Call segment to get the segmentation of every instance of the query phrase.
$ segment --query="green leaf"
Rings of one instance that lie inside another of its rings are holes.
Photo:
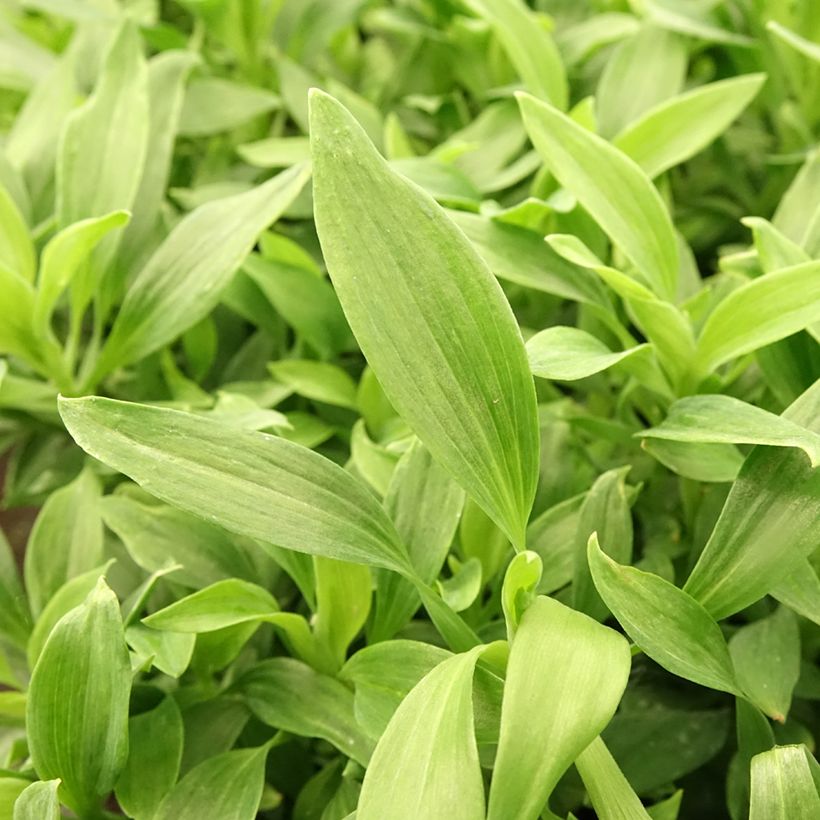
[[[238,624],[264,620],[280,612],[278,604],[271,594],[258,585],[237,579],[226,579],[181,599],[143,619],[143,623],[154,629],[196,633],[213,631]]]
[[[618,468],[607,472],[598,477],[584,499],[579,514],[574,546],[575,558],[572,591],[572,606],[601,622],[608,616],[607,608],[596,591],[587,558],[587,545],[594,532],[597,540],[603,543],[606,554],[620,563],[628,564],[632,561],[633,539],[633,528],[630,503],[627,497],[626,478],[629,468]]]
[[[769,20],[766,24],[766,29],[773,34],[782,42],[786,44],[815,64],[820,64],[820,46],[810,40],[803,37],[774,20]]]
[[[306,182],[309,170],[301,166],[289,170],[248,192],[202,205],[183,219],[151,257],[131,285],[95,367],[91,380],[95,381],[114,368],[143,357],[170,342],[209,313],[220,299],[221,293],[252,248],[259,234],[291,204]]]
[[[368,490],[337,465],[304,447],[261,433],[241,431],[201,417],[178,411],[91,397],[83,399],[60,399],[60,413],[69,431],[81,447],[105,463],[125,473],[158,498],[237,533],[299,551],[409,572],[408,558],[391,523]]]
[[[434,581],[441,569],[452,542],[464,502],[464,492],[441,466],[434,461],[429,452],[420,442],[416,442],[397,464],[385,499],[384,506],[409,554],[410,560],[420,579],[428,584]],[[376,595],[373,620],[368,632],[370,641],[374,642],[391,638],[412,616],[421,603],[415,587],[406,579],[395,573],[376,570]]]
[[[74,481],[52,494],[40,510],[29,538],[25,555],[24,575],[32,611],[36,617],[52,598],[56,591],[68,581],[100,564],[103,556],[103,531],[100,507],[101,488],[98,479],[89,469],[84,469]]]
[[[461,229],[496,276],[513,283],[584,303],[607,305],[607,298],[600,284],[592,274],[567,262],[550,247],[537,232],[464,211],[447,211],[448,217]]]
[[[29,234],[29,229],[15,202],[1,181],[0,184],[0,265],[16,273],[27,282],[33,282],[36,267],[35,254]]]
[[[322,357],[329,357],[346,348],[350,343],[351,335],[337,298],[329,282],[312,270],[286,260],[270,258],[267,252],[265,258],[252,253],[244,263],[243,272],[255,283],[286,322],[292,326]]]
[[[628,124],[612,143],[638,164],[650,178],[655,178],[667,170],[685,161],[703,149],[727,129],[758,93],[767,78],[762,74],[748,74],[708,84],[665,101],[645,112],[639,119]]]
[[[651,658],[670,672],[698,684],[737,695],[741,694],[727,646],[718,624],[696,600],[672,584],[656,575],[616,563],[601,550],[594,534],[589,540],[588,559],[593,579],[599,594],[633,641]]]
[[[496,281],[463,235],[429,197],[391,171],[349,113],[332,98],[315,90],[310,98],[316,222],[327,266],[352,330],[391,403],[433,454],[519,546],[523,546],[524,529],[534,495],[538,460],[538,438],[534,389],[521,339],[511,311]]]
[[[35,292],[31,284],[19,274],[0,263],[0,310],[3,316],[3,321],[0,325],[0,353],[8,353],[19,357],[35,366],[41,365],[41,344],[34,331],[33,322],[35,299]]]
[[[347,372],[335,365],[317,361],[290,359],[283,359],[268,365],[268,370],[274,378],[292,388],[294,392],[312,400],[356,410],[356,385]]]
[[[697,358],[698,374],[705,375],[727,361],[782,339],[820,320],[820,262],[814,261],[778,270],[753,280],[729,293],[709,315],[697,340]]]
[[[129,754],[127,723],[131,673],[118,602],[113,592],[100,580],[85,602],[62,618],[52,632],[34,669],[29,690],[26,718],[30,751],[35,769],[42,779],[60,778],[66,803],[79,813],[94,812],[101,798],[113,788]]]
[[[511,817],[528,820],[537,818],[560,777],[610,720],[625,688],[630,666],[629,646],[621,635],[550,598],[537,597],[524,613],[511,648],[503,697],[500,737],[490,792],[487,820],[506,820]],[[548,746],[538,745],[546,737],[550,738]],[[542,753],[532,754],[533,748],[542,748]]]
[[[687,71],[687,48],[684,40],[675,34],[645,22],[636,32],[615,46],[603,69],[595,92],[596,112],[601,134],[608,139],[615,136],[647,112],[677,94],[683,86]]]
[[[71,610],[81,605],[97,584],[105,575],[113,561],[110,560],[104,564],[73,578],[58,589],[48,601],[37,619],[31,632],[26,650],[29,668],[33,669],[52,630],[60,619]]]
[[[535,96],[563,110],[567,107],[569,94],[566,75],[559,52],[542,19],[521,0],[468,0],[468,5],[490,22],[510,61],[529,92]]]
[[[731,482],[736,478],[745,458],[737,448],[730,444],[703,444],[692,442],[674,441],[649,437],[642,440],[641,447],[666,467],[684,477],[703,482]]]
[[[129,646],[140,659],[172,678],[179,678],[188,668],[191,663],[196,644],[196,634],[154,630],[137,623],[126,628],[125,637]]]
[[[519,94],[518,99],[525,125],[532,141],[548,168],[560,183],[569,190],[623,251],[658,296],[671,299],[676,292],[678,272],[677,243],[669,214],[657,191],[639,166],[610,144],[555,109],[525,94]]]
[[[0,645],[6,642],[20,649],[25,649],[32,624],[28,603],[20,581],[14,555],[2,530],[0,530]]]
[[[505,574],[502,587],[502,607],[507,629],[508,640],[512,641],[523,613],[534,599],[536,589],[541,579],[543,566],[540,556],[536,553],[528,550],[515,555],[508,565]]]
[[[600,737],[598,737],[577,757],[575,764],[587,790],[590,801],[600,820],[648,820],[649,817],[641,802]]]
[[[207,759],[189,771],[164,798],[151,820],[199,820],[210,815],[225,820],[252,820],[256,818],[263,792],[265,775],[265,766],[269,745],[256,748],[233,750]]]
[[[148,62],[148,84],[150,119],[146,156],[141,179],[132,206],[133,215],[123,234],[118,251],[118,266],[110,274],[117,279],[112,288],[111,297],[119,299],[119,289],[129,272],[140,267],[152,250],[157,240],[159,214],[167,189],[184,92],[184,86],[190,72],[200,59],[193,51],[162,51]]]
[[[792,694],[800,673],[800,635],[797,620],[789,610],[781,607],[772,615],[743,627],[734,634],[729,643],[729,648],[738,681],[742,688],[762,711],[779,722],[784,722],[791,706]]]
[[[312,624],[317,642],[324,648],[332,659],[336,671],[341,668],[347,655],[348,648],[364,625],[370,611],[373,584],[370,570],[366,566],[315,556],[314,560],[317,608]]]
[[[809,560],[804,559],[794,570],[771,588],[769,594],[798,614],[820,625],[820,579],[814,567]]]
[[[474,731],[472,694],[475,665],[483,646],[445,660],[428,673],[401,703],[380,739],[366,772],[356,814],[357,820],[415,820],[421,817],[447,817],[456,820],[483,820],[485,803],[483,782]]]
[[[820,798],[812,773],[805,746],[779,746],[755,756],[751,764],[751,789],[750,820],[812,820],[820,814]]]
[[[450,652],[435,645],[409,640],[390,640],[371,644],[356,652],[346,663],[339,674],[339,678],[355,685],[354,705],[355,717],[362,728],[374,737],[380,737],[401,702],[420,680],[442,662],[451,656]]]
[[[49,332],[51,316],[58,299],[77,273],[87,261],[93,250],[110,231],[123,226],[130,220],[129,212],[120,210],[102,216],[89,218],[73,223],[55,235],[46,245],[41,258],[33,320],[38,332],[42,334]]]
[[[532,373],[538,377],[556,380],[570,381],[585,378],[607,369],[634,356],[648,353],[649,345],[641,345],[619,352],[613,352],[593,335],[577,328],[557,326],[539,332],[528,340],[526,347]]]
[[[180,116],[179,129],[180,135],[190,137],[208,136],[233,129],[254,118],[279,108],[281,104],[280,97],[264,89],[237,83],[225,79],[213,77],[197,79],[189,84]]]
[[[817,547],[817,523],[820,518],[820,471],[811,468],[804,455],[791,449],[757,447],[747,458],[730,492],[717,523],[684,588],[717,619],[725,618],[758,600],[799,566]],[[820,434],[820,380],[784,411],[782,417]]]
[[[181,763],[184,733],[182,718],[178,707],[172,696],[165,696],[158,706],[149,711],[130,718],[128,726],[129,754],[124,768],[117,782],[115,791],[118,804],[132,817],[153,817],[162,800],[176,782]]]
[[[292,658],[281,657],[263,661],[248,671],[238,682],[236,686],[254,715],[265,724],[302,736],[325,739],[350,758],[366,767],[372,753],[373,743],[358,725],[354,715],[353,693],[345,685],[335,678],[315,671],[308,666]]]
[[[780,447],[792,447],[802,449],[809,457],[812,467],[816,467],[820,461],[820,435],[784,418],[730,396],[722,395],[700,395],[683,398],[673,404],[661,424],[640,432],[639,436],[682,442],[713,443],[761,444]]]
[[[243,547],[238,537],[197,517],[160,503],[144,503],[123,493],[103,497],[100,504],[103,519],[106,525],[121,539],[133,561],[147,572],[157,572],[174,563],[181,567],[174,573],[174,581],[188,587],[199,588],[233,577],[249,580],[258,578],[259,570]],[[252,548],[256,548],[253,542],[248,542]]]
[[[18,797],[14,804],[13,820],[61,820],[60,805],[57,794],[60,783],[59,779],[44,781],[38,781],[25,788]]]
[[[94,93],[84,105],[69,116],[61,138],[56,169],[56,215],[58,228],[63,229],[79,221],[131,208],[139,186],[147,147],[149,122],[147,70],[139,34],[134,24],[125,23],[119,30],[104,59],[104,66]],[[119,237],[113,235],[102,240],[94,253],[94,268],[99,272],[106,267],[115,251]],[[80,309],[95,292],[97,273],[76,281],[73,304]]]

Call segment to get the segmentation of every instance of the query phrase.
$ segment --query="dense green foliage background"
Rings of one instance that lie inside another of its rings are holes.
[[[0,441],[4,470],[0,540],[0,820],[123,817],[145,820],[533,820],[544,817],[817,819],[820,620],[820,6],[811,0],[4,0],[0,13]]]

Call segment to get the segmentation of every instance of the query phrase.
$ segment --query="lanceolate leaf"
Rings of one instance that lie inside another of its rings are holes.
[[[701,603],[715,618],[723,618],[740,610],[762,597],[801,564],[820,544],[820,470],[811,468],[804,454],[789,449],[762,447],[754,449],[745,462],[730,492],[717,523],[684,589]],[[820,380],[788,407],[781,417],[820,434]]]
[[[697,360],[699,372],[705,375],[715,368],[731,359],[782,339],[820,320],[820,262],[814,261],[782,269],[759,277],[729,294],[708,317],[697,341]]]
[[[808,758],[808,752],[803,745],[776,747],[753,757],[751,765],[751,789],[750,820],[812,820],[820,814],[820,798]]]
[[[718,625],[701,605],[687,594],[659,576],[617,563],[603,553],[594,534],[589,541],[588,559],[593,579],[601,597],[635,643],[654,660],[672,673],[706,686],[735,694],[740,692],[725,640]]]
[[[518,98],[525,124],[533,143],[551,172],[566,189],[573,193],[617,245],[622,249],[657,295],[670,298],[675,294],[678,274],[677,244],[670,217],[657,191],[642,170],[618,149],[551,107],[526,94],[519,94]]]
[[[179,708],[172,696],[166,696],[154,709],[131,718],[129,722],[129,756],[116,787],[117,801],[124,810],[134,817],[153,817],[161,801],[176,783],[181,761],[184,736],[184,727]]]
[[[816,467],[820,461],[820,435],[784,418],[730,396],[720,395],[700,395],[680,399],[669,410],[667,416],[661,424],[640,433],[641,436],[682,442],[760,444],[801,448],[809,457],[812,467]]]
[[[60,820],[61,815],[58,795],[59,779],[44,781],[38,781],[25,788],[14,803],[14,809],[13,820]]]
[[[592,335],[577,328],[555,326],[539,332],[528,341],[526,346],[531,369],[534,375],[544,378],[569,381],[588,377],[611,367],[633,356],[649,353],[648,345],[639,345],[624,351],[614,352]]]
[[[158,498],[235,532],[295,550],[410,572],[408,558],[391,523],[369,491],[352,476],[317,453],[282,439],[259,433],[241,431],[203,417],[168,409],[95,398],[60,400],[61,415],[70,433],[85,451],[126,474]]]
[[[440,571],[454,536],[464,502],[464,492],[441,466],[436,463],[423,445],[416,443],[398,463],[385,499],[385,507],[402,540],[407,546],[411,562],[424,583],[432,583]],[[373,622],[369,634],[372,641],[383,640],[392,637],[414,613],[420,602],[417,591],[411,583],[395,573],[378,571],[376,577],[376,598]]]
[[[614,713],[625,687],[630,667],[629,645],[621,635],[550,598],[538,596],[524,613],[514,639],[509,660],[502,707],[500,738],[489,798],[488,820],[505,820],[512,817],[528,820],[537,818],[561,775],[607,724]],[[541,753],[533,755],[533,748],[541,748]]]
[[[649,820],[650,816],[643,807],[642,803],[619,768],[603,741],[599,736],[574,761],[586,788],[591,802],[600,820]]]
[[[373,742],[358,725],[354,715],[352,691],[336,678],[315,671],[303,663],[291,658],[272,658],[253,667],[238,681],[237,688],[256,717],[266,724],[301,736],[325,739],[346,755],[362,765],[367,765],[372,752]]]
[[[129,22],[121,27],[108,52],[100,79],[93,95],[85,105],[71,114],[62,135],[57,165],[57,191],[56,212],[58,227],[64,228],[82,219],[97,217],[131,207],[140,182],[147,147],[149,118],[147,72],[137,27]],[[107,265],[116,247],[116,236],[111,236],[95,252],[95,266],[99,271]],[[87,299],[94,295],[95,277],[86,277],[78,286],[74,302],[84,307]]]
[[[85,602],[61,619],[51,634],[35,667],[31,682],[27,706],[28,739],[33,763],[41,779],[61,778],[66,803],[80,813],[94,813],[98,803],[114,786],[128,755],[127,721],[131,674],[117,598],[101,579]]]
[[[433,454],[521,548],[534,493],[539,459],[534,389],[520,335],[499,286],[467,240],[429,197],[389,169],[350,114],[333,98],[315,90],[310,98],[316,223],[329,271],[354,334],[392,404]]]
[[[309,172],[305,166],[297,166],[248,192],[202,205],[181,221],[143,267],[130,287],[92,375],[92,383],[115,367],[141,358],[165,345],[201,319],[217,304],[223,290],[252,248],[259,234],[291,204],[306,182]]]
[[[264,786],[265,764],[268,752],[268,745],[257,748],[237,749],[209,758],[192,769],[163,800],[156,813],[152,815],[153,820],[198,820],[209,815],[227,820],[252,820],[256,818]]]
[[[356,815],[357,820],[415,820],[422,817],[446,817],[455,820],[483,820],[485,804],[484,791],[473,724],[473,678],[476,662],[482,649],[477,648],[446,660],[426,675],[402,702],[393,716],[378,744],[366,773]]]
[[[528,91],[537,97],[563,110],[567,108],[568,94],[566,74],[558,51],[550,35],[543,26],[543,21],[527,7],[523,0],[468,0],[468,4],[490,22],[504,49]]]
[[[629,124],[614,140],[614,145],[635,161],[650,178],[656,177],[670,168],[684,161],[704,148],[725,130],[758,93],[766,78],[760,74],[752,74],[708,84],[666,101],[648,111],[637,121]]]
[[[52,238],[43,250],[38,279],[34,319],[38,333],[44,333],[48,331],[52,311],[62,293],[70,283],[74,275],[87,260],[94,248],[111,231],[128,223],[129,215],[127,211],[115,211],[106,215],[82,220],[68,226]]]

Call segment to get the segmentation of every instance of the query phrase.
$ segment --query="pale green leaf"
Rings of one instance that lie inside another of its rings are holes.
[[[711,443],[758,444],[802,449],[808,456],[813,468],[820,464],[820,435],[784,418],[730,396],[722,395],[700,395],[683,398],[673,404],[661,424],[639,433],[640,436],[681,442]]]
[[[555,109],[526,94],[519,94],[518,98],[527,131],[548,168],[563,186],[572,193],[632,262],[645,280],[660,297],[671,298],[676,292],[678,272],[677,244],[670,216],[656,189],[640,167],[615,147]]]
[[[724,132],[757,95],[766,79],[763,74],[749,74],[708,84],[667,100],[645,112],[639,119],[628,124],[613,141],[614,145],[635,161],[650,178],[654,178],[698,153]]]
[[[607,369],[634,356],[648,353],[648,345],[639,345],[624,351],[614,352],[592,335],[578,328],[555,326],[539,332],[528,340],[526,347],[531,370],[535,376],[556,380],[570,381],[585,378]]]
[[[94,378],[99,378],[115,367],[141,358],[167,344],[210,312],[219,300],[222,291],[250,251],[259,234],[287,208],[305,184],[309,171],[303,165],[285,172],[248,192],[202,205],[182,220],[147,262],[131,285],[95,367]]]
[[[596,112],[601,134],[608,139],[615,136],[647,112],[680,92],[686,76],[687,62],[687,51],[684,40],[678,35],[643,22],[639,30],[616,45],[606,63],[595,92]]]
[[[198,79],[191,82],[185,95],[179,122],[179,132],[182,136],[195,137],[209,136],[235,128],[254,118],[279,108],[281,103],[279,97],[271,92],[261,88],[245,85],[221,78],[214,77]]]
[[[315,452],[277,437],[237,430],[211,420],[178,411],[91,397],[83,399],[60,399],[61,415],[70,433],[85,451],[129,476],[154,496],[232,531],[295,550],[408,572],[408,558],[391,523],[370,492],[344,470]]]
[[[83,219],[103,216],[118,210],[130,210],[139,186],[148,142],[149,119],[147,70],[138,29],[132,23],[124,23],[110,46],[94,93],[85,104],[70,115],[62,133],[56,169],[56,215],[58,227],[62,229]],[[119,235],[111,235],[101,240],[94,253],[94,270],[76,280],[72,295],[74,305],[81,309],[94,294],[99,274],[107,265],[116,249]]]
[[[820,522],[820,470],[812,469],[804,455],[791,449],[758,447],[747,458],[730,492],[717,523],[684,588],[716,618],[721,619],[744,608],[765,595],[794,570],[820,545],[818,526]],[[801,396],[783,413],[782,417],[820,434],[820,380]]]
[[[813,820],[820,815],[820,797],[810,768],[806,747],[793,745],[776,747],[753,757],[751,765],[751,789],[750,820]]]
[[[252,820],[256,818],[264,787],[265,765],[269,746],[233,750],[207,759],[189,771],[167,795],[152,816],[152,820],[200,820],[208,816],[218,817],[222,820]]]
[[[534,387],[527,367],[524,348],[511,311],[496,281],[463,235],[428,196],[390,170],[350,114],[330,96],[314,91],[311,100],[314,189],[317,227],[328,268],[352,330],[391,403],[435,456],[520,546],[532,502],[537,475],[538,443]]]
[[[705,375],[727,361],[782,339],[820,320],[820,262],[814,261],[782,269],[757,278],[729,293],[709,315],[697,340],[697,372]]]
[[[589,540],[588,556],[591,573],[599,594],[633,641],[650,657],[670,672],[704,686],[741,695],[726,642],[717,623],[695,599],[659,576],[617,563],[602,552],[594,535]]]
[[[397,464],[384,503],[385,509],[393,522],[402,541],[407,547],[411,562],[419,576],[425,583],[432,583],[441,569],[454,536],[464,502],[464,492],[445,470],[434,461],[429,452],[420,442],[416,442]],[[420,603],[417,591],[411,583],[397,574],[377,570],[374,614],[368,633],[372,642],[391,638],[414,614]]]
[[[33,783],[22,792],[14,803],[13,820],[61,820],[60,803],[57,795],[60,781],[56,780],[40,781]]]
[[[357,820],[416,820],[421,817],[441,816],[458,820],[483,820],[485,804],[484,791],[474,730],[472,693],[475,665],[482,648],[477,648],[444,661],[427,674],[401,703],[380,739],[366,772],[357,811]]]
[[[0,644],[7,642],[21,649],[25,649],[32,624],[32,620],[27,600],[20,581],[14,555],[4,533],[0,529]]]
[[[500,735],[489,799],[488,820],[536,820],[559,778],[611,719],[626,685],[630,667],[629,645],[621,635],[550,598],[538,596],[523,614],[511,649],[503,698]],[[537,748],[542,750],[538,755],[531,752]]]
[[[569,94],[566,75],[560,55],[550,34],[545,27],[545,21],[535,13],[521,0],[468,0],[468,5],[490,22],[510,61],[529,92],[562,110],[567,108]]]
[[[577,758],[575,764],[587,790],[589,798],[600,820],[649,820],[649,815],[601,738],[597,737]]]
[[[792,694],[800,673],[800,637],[797,619],[789,610],[781,607],[773,614],[743,627],[734,634],[729,643],[729,648],[738,681],[742,688],[762,711],[776,720],[784,722],[790,709]]]
[[[283,359],[268,364],[268,370],[275,379],[291,388],[296,393],[312,400],[343,407],[355,409],[357,405],[356,398],[356,385],[348,373],[337,366],[329,363],[307,360]]]
[[[38,615],[61,586],[76,576],[86,572],[101,563],[103,551],[103,533],[100,507],[101,488],[98,478],[86,468],[74,481],[52,494],[40,510],[29,538],[25,555],[24,576],[33,614]]]
[[[129,212],[120,210],[101,216],[81,220],[70,225],[55,235],[43,249],[37,283],[36,301],[33,320],[40,334],[48,332],[51,315],[58,300],[75,275],[88,261],[89,256],[101,240],[111,231],[125,225],[129,220]]]
[[[250,669],[237,683],[237,688],[256,717],[267,725],[302,736],[325,739],[350,758],[366,766],[373,750],[373,742],[358,725],[354,715],[353,695],[349,688],[335,678],[315,671],[305,664],[291,658],[281,657],[267,660]]]
[[[181,599],[143,619],[143,623],[154,629],[196,633],[213,631],[237,624],[264,620],[279,612],[278,604],[271,594],[258,585],[238,579],[225,579]]]
[[[773,34],[781,41],[789,46],[814,64],[820,64],[820,45],[806,38],[782,25],[775,20],[769,20],[766,24],[766,29]]]
[[[157,707],[130,718],[128,730],[129,738],[129,756],[117,783],[115,791],[118,803],[129,815],[138,818],[153,817],[160,803],[176,782],[181,763],[184,731],[181,713],[173,697],[166,695]]]
[[[0,180],[0,265],[16,273],[27,282],[33,282],[36,266],[34,248],[31,241],[28,227],[14,200],[4,184]]]
[[[32,675],[27,706],[27,727],[30,750],[35,769],[42,779],[59,778],[66,802],[79,813],[94,812],[99,800],[112,789],[125,763],[128,752],[127,722],[131,675],[118,601],[113,593],[101,579],[85,602],[62,618],[50,635]]]

